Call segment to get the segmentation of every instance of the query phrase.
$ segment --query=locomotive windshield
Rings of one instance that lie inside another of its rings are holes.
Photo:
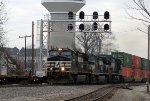
[[[60,50],[62,51],[57,50],[53,50],[49,52],[49,57],[51,58],[48,58],[52,61],[59,61],[57,60],[61,61],[59,60],[64,61],[70,61],[72,58],[72,52],[68,50]]]
[[[59,52],[57,51],[52,51],[49,53],[50,57],[57,56],[59,55]]]
[[[68,57],[66,58],[71,58],[71,51],[62,51],[61,54],[61,56]]]

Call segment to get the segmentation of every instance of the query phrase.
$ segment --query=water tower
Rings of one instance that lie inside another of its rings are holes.
[[[49,11],[51,16],[50,15],[51,19],[49,20],[54,21],[55,21],[57,22],[53,22],[52,30],[49,36],[48,41],[48,49],[50,49],[52,47],[66,48],[70,48],[72,49],[75,42],[75,32],[72,32],[75,31],[75,29],[71,32],[69,32],[67,31],[68,25],[69,24],[75,25],[75,22],[73,21],[68,22],[68,21],[66,22],[65,20],[69,20],[68,17],[68,12],[72,11],[74,15],[74,18],[70,20],[74,20],[75,18],[76,13],[85,5],[85,0],[42,0],[42,5]],[[64,20],[64,21],[60,21],[60,20]],[[55,20],[59,20],[57,21]]]

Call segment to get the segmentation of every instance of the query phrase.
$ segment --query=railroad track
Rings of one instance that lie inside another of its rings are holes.
[[[111,85],[101,88],[98,89],[85,95],[80,96],[75,98],[67,99],[69,100],[63,100],[66,101],[102,101],[106,100],[110,98],[114,95],[115,92],[118,88],[131,89],[130,86],[137,86],[144,85],[142,83],[138,84],[136,83],[132,83],[130,84],[115,84]]]
[[[106,87],[100,88],[97,90],[92,92],[85,95],[74,98],[73,98],[66,100],[63,101],[100,101],[104,100],[104,99],[112,96],[113,95],[113,91],[115,91],[117,89],[116,86],[108,86]]]

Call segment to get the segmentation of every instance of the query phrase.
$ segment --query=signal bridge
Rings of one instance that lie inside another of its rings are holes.
[[[62,19],[58,20],[52,20],[48,19],[50,18],[49,16],[51,15],[45,15],[49,17],[44,17],[47,19],[41,20],[41,23],[43,23],[43,30],[44,28],[43,32],[68,32],[72,33],[73,32],[84,32],[99,33],[111,33],[111,22],[113,22],[109,19],[107,19],[101,18],[105,16],[103,15],[98,15],[97,19],[92,19],[93,15],[85,15],[85,19],[80,19],[78,14],[75,18],[77,19],[60,20]],[[61,29],[55,28],[53,27],[57,25],[57,23],[63,23],[61,24],[67,28],[63,30]],[[72,22],[76,23],[76,25],[73,25]],[[66,26],[66,21],[68,24],[68,26]],[[65,19],[67,19],[66,17]]]

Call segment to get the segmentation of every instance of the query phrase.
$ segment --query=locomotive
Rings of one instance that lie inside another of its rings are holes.
[[[66,81],[64,82],[76,83],[78,79],[78,75],[81,75],[81,80],[83,75],[84,76],[89,80],[85,80],[87,81],[90,81],[91,77],[92,69],[92,64],[88,65],[87,66],[87,62],[89,64],[89,61],[87,61],[87,57],[86,55],[82,53],[76,52],[70,49],[66,49],[60,48],[58,49],[53,49],[49,51],[49,56],[47,60],[48,67],[47,70],[47,79],[48,83],[55,82],[62,82]]]

